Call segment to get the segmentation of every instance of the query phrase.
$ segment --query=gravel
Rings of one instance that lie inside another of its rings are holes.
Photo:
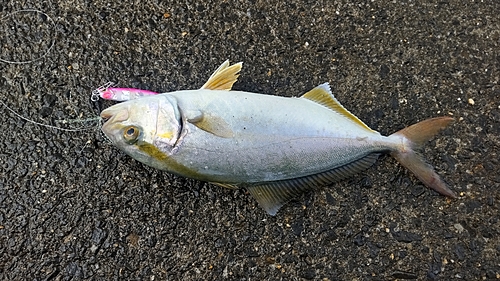
[[[101,1],[9,1],[0,4],[0,60],[32,62],[21,64],[0,62],[1,101],[21,115],[40,123],[66,128],[88,127],[83,131],[61,131],[27,122],[2,106],[0,152],[0,280],[490,280],[500,278],[500,184],[499,165],[500,139],[500,2],[496,1],[269,1]],[[372,168],[354,178],[314,191],[286,205],[274,218],[266,214],[245,190],[231,190],[175,176],[145,166],[112,147],[99,131],[99,126],[92,119],[113,102],[90,100],[92,90],[111,80],[122,86],[163,92],[200,87],[218,65],[227,59],[244,62],[243,72],[234,89],[284,96],[297,96],[328,80],[338,100],[371,127],[386,135],[426,118],[447,115],[457,120],[423,148],[422,153],[461,197],[451,201],[422,186],[418,180],[390,157],[382,157]],[[25,9],[35,9],[45,12],[16,12]]]

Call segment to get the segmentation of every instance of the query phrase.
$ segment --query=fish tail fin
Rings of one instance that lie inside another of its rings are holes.
[[[399,163],[408,169],[420,180],[428,187],[438,192],[439,193],[452,198],[457,198],[457,196],[440,177],[434,170],[432,166],[426,163],[422,156],[421,156],[416,152],[425,142],[429,140],[442,129],[444,129],[454,119],[450,117],[438,117],[436,118],[428,119],[415,124],[401,130],[391,135],[390,137],[404,138],[403,145],[396,150],[392,151],[391,154]]]

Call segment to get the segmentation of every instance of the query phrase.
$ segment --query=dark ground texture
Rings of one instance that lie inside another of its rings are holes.
[[[451,201],[430,191],[390,157],[382,157],[373,168],[349,180],[320,189],[286,205],[275,217],[268,216],[244,190],[230,190],[160,172],[140,164],[106,142],[96,127],[88,131],[66,132],[29,124],[2,107],[0,117],[0,280],[402,280],[491,280],[500,278],[500,136],[500,2],[495,0],[437,1],[348,1],[228,1],[148,1],[122,4],[114,1],[37,1],[5,1],[0,4],[1,59],[7,60],[31,60],[43,55],[54,39],[54,46],[45,58],[26,64],[0,63],[1,100],[24,116],[42,123],[70,127],[55,121],[91,118],[113,102],[90,102],[90,91],[110,80],[122,86],[164,91],[199,88],[223,60],[244,61],[243,73],[234,88],[273,95],[296,96],[328,80],[338,99],[371,127],[386,135],[426,118],[449,115],[457,121],[424,147],[423,153],[461,198]],[[42,10],[51,18],[35,13],[9,13],[28,8]],[[94,126],[90,122],[76,125]]]

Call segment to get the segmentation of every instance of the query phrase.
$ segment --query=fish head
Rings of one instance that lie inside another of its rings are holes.
[[[175,99],[159,95],[132,100],[111,106],[101,112],[101,117],[107,120],[102,127],[103,133],[112,141],[114,145],[135,159],[153,167],[161,169],[165,169],[165,160],[176,151],[176,146],[179,142],[182,129],[182,120]]]

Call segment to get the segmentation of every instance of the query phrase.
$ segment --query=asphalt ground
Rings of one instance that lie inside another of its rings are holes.
[[[0,280],[430,280],[492,280],[500,278],[500,168],[499,161],[500,139],[500,2],[494,0],[402,1],[274,1],[130,1],[8,1],[0,3],[0,100],[27,119],[64,128],[91,127],[86,131],[68,132],[32,124],[3,107],[0,116]],[[99,124],[84,119],[94,118],[113,101],[90,101],[91,91],[110,80],[122,85],[162,92],[199,88],[219,64],[226,60],[245,62],[235,89],[282,96],[297,96],[324,82],[330,82],[336,97],[352,112],[382,134],[390,134],[413,123],[435,116],[453,116],[456,121],[425,146],[422,153],[460,197],[451,201],[424,187],[417,179],[390,157],[382,157],[372,168],[351,179],[314,191],[284,206],[274,218],[266,214],[245,190],[231,190],[175,176],[144,166],[109,144],[99,131]],[[45,12],[15,12],[24,9],[35,9]],[[11,62],[32,61],[21,65]]]

